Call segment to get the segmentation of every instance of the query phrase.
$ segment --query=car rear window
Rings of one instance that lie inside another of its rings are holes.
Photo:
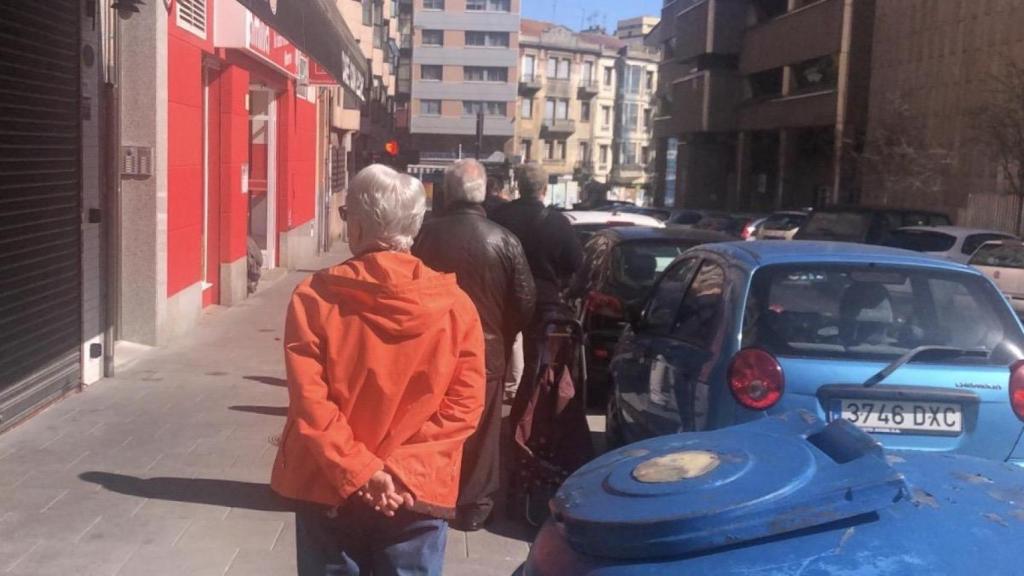
[[[870,214],[862,212],[849,212],[837,211],[835,212],[817,212],[811,216],[798,233],[798,237],[805,238],[856,241],[862,241],[867,235],[871,221]]]
[[[1006,234],[990,233],[980,233],[976,234],[970,235],[965,238],[961,251],[964,255],[971,255],[982,245],[987,242],[1012,238],[1012,236]]]
[[[701,221],[705,216],[699,212],[691,211],[683,212],[678,214],[672,219],[672,223],[682,225],[694,225]]]
[[[900,248],[920,252],[945,252],[953,248],[957,240],[955,236],[935,231],[911,230],[895,230],[890,233],[884,244],[890,247]]]
[[[695,241],[679,240],[665,240],[663,241],[636,241],[621,243],[614,249],[611,261],[611,276],[616,283],[627,287],[648,288],[653,284],[659,274],[665,270],[680,255],[689,248],[697,244]]]
[[[780,356],[792,356],[890,361],[917,347],[931,345],[990,351],[989,363],[1007,364],[1016,359],[1024,341],[1020,329],[999,293],[983,277],[969,273],[909,267],[850,264],[768,266],[757,271],[753,279],[744,318],[743,346],[758,346]]]
[[[776,214],[768,217],[763,224],[764,230],[781,231],[790,231],[800,227],[807,221],[808,215],[788,214]]]
[[[1017,244],[990,244],[980,247],[969,262],[971,265],[1003,268],[1024,269],[1024,246]]]

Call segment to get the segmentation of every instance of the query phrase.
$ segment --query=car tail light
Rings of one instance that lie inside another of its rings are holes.
[[[745,407],[754,410],[766,410],[778,402],[784,390],[784,375],[780,364],[769,352],[756,348],[749,348],[740,351],[733,358],[728,371],[728,378],[731,391],[738,402]],[[1022,388],[1022,399],[1024,399],[1024,388]]]
[[[621,300],[617,297],[597,292],[591,292],[587,298],[587,310],[592,314],[617,319],[624,319],[624,309]]]
[[[1019,419],[1024,420],[1024,360],[1020,360],[1013,364],[1011,368],[1009,387],[1010,402],[1014,413]]]

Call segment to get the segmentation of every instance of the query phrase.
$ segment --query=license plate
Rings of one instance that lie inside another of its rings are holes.
[[[928,434],[955,435],[963,431],[963,417],[961,404],[947,403],[873,400],[839,400],[840,412],[838,416],[869,432],[899,434],[911,433]]]

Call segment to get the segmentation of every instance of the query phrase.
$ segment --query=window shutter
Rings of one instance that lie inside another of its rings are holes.
[[[194,33],[203,38],[206,38],[206,28],[207,0],[177,0],[177,22],[180,27]]]

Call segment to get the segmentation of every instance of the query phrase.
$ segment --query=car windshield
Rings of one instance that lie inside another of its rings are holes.
[[[886,246],[922,252],[945,252],[953,248],[956,242],[956,237],[942,232],[917,230],[898,230],[891,232],[885,243]]]
[[[1024,245],[995,243],[983,245],[974,255],[969,262],[971,265],[1003,268],[1024,269]]]
[[[649,288],[655,281],[659,274],[665,270],[681,253],[698,243],[681,239],[663,239],[665,240],[636,241],[621,243],[614,250],[611,261],[611,275],[615,283],[625,287],[640,288]]]
[[[990,352],[989,363],[1007,364],[1017,358],[1024,347],[1024,337],[1002,297],[983,277],[969,273],[924,268],[851,264],[767,266],[757,271],[753,279],[744,318],[743,345],[760,347],[780,356],[890,361],[919,346],[944,346]]]
[[[764,230],[781,231],[790,231],[800,227],[807,221],[808,216],[804,214],[775,214],[768,217],[763,224]]]
[[[870,225],[870,214],[862,212],[848,211],[850,212],[838,211],[834,212],[818,212],[811,216],[798,233],[798,237],[860,241],[866,238]]]

